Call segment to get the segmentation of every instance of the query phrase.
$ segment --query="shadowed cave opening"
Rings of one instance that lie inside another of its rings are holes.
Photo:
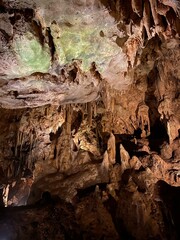
[[[169,143],[169,137],[167,133],[167,129],[165,123],[161,121],[158,118],[158,121],[157,119],[155,123],[151,128],[151,133],[149,137],[148,136],[149,142],[151,144],[149,144],[152,151],[157,151],[155,152],[160,153],[160,149],[161,145],[165,142]]]
[[[155,193],[156,197],[155,199],[162,210],[164,222],[166,226],[167,236],[170,239],[180,239],[180,223],[179,219],[180,213],[180,187],[175,187],[171,186],[165,182],[163,181],[158,181],[155,187]]]

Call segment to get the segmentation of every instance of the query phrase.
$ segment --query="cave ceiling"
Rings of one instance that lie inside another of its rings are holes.
[[[117,38],[125,38],[125,31],[118,29],[116,20],[110,15],[108,10],[101,2],[71,1],[34,1],[30,4],[25,1],[4,1],[4,5],[9,11],[0,15],[2,20],[1,27],[2,50],[0,58],[1,64],[0,75],[1,73],[1,105],[11,107],[9,108],[32,106],[38,106],[50,103],[55,104],[73,102],[85,102],[94,100],[98,97],[98,93],[100,86],[100,78],[97,78],[89,71],[94,67],[102,77],[111,80],[112,84],[118,86],[118,88],[125,88],[131,81],[128,77],[123,78],[128,66],[126,55],[116,42]],[[117,85],[116,80],[120,75],[122,79]],[[15,99],[6,92],[17,95]],[[70,76],[67,81],[63,79],[70,73]],[[64,67],[67,74],[63,75]],[[71,83],[66,83],[71,80]]]
[[[177,14],[179,14],[179,3],[170,5],[166,4],[153,5],[153,1],[145,2],[143,7],[142,1],[128,1],[125,5],[120,1],[75,1],[71,0],[45,1],[37,0],[29,2],[23,1],[1,1],[0,30],[1,39],[0,52],[0,103],[3,108],[16,108],[35,107],[50,104],[56,105],[70,103],[81,103],[93,101],[98,98],[103,86],[107,83],[110,87],[122,92],[134,83],[134,76],[138,79],[142,78],[150,72],[154,66],[154,62],[160,58],[157,36],[163,41],[170,38],[174,34],[174,41],[170,42],[167,48],[178,48],[179,38],[175,32],[179,31]],[[174,19],[172,23],[170,22],[168,12]],[[159,14],[155,14],[156,10],[161,11]],[[149,51],[149,55],[147,59],[147,51]],[[153,10],[151,15],[150,8]],[[151,47],[151,39],[153,43]]]

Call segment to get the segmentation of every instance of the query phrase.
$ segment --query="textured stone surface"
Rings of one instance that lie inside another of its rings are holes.
[[[126,1],[90,0],[23,1],[3,0],[0,4],[0,203],[3,213],[0,220],[0,235],[6,234],[11,239],[75,239],[150,239],[175,240],[180,238],[179,226],[180,174],[180,80],[180,53],[179,46],[180,18],[180,2],[176,0],[130,0]],[[15,207],[9,209],[2,206]]]

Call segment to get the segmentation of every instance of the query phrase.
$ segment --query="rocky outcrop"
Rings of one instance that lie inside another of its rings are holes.
[[[180,235],[179,230],[179,220],[180,154],[180,126],[179,65],[180,57],[179,44],[180,2],[176,0],[130,0],[126,1],[118,0],[78,0],[25,1],[1,0],[0,5],[0,204],[3,214],[0,220],[0,235],[7,234],[7,229],[11,225],[11,230],[7,236],[12,239],[27,239],[35,234],[37,239],[147,239],[178,239]],[[12,207],[13,215],[7,207]],[[16,221],[19,213],[21,221]]]

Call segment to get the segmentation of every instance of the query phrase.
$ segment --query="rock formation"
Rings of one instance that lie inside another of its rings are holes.
[[[0,238],[5,239],[113,239],[149,239],[175,240],[180,238],[179,214],[180,188],[180,62],[180,0],[172,0],[43,0],[26,1],[22,0],[0,0],[0,212]]]

